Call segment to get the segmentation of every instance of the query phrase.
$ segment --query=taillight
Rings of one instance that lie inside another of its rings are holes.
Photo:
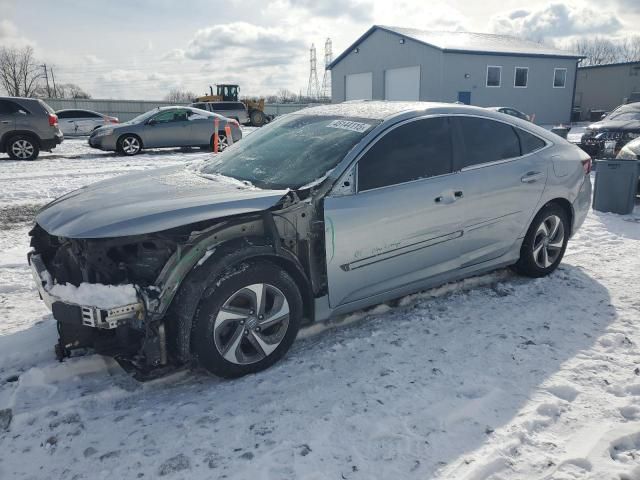
[[[591,172],[592,168],[592,160],[590,156],[589,158],[581,161],[585,175],[587,175]]]
[[[113,124],[117,124],[119,123],[119,119],[115,117],[106,117],[107,122]]]
[[[53,127],[57,127],[58,125],[58,119],[57,115],[53,114],[48,114],[49,125]]]

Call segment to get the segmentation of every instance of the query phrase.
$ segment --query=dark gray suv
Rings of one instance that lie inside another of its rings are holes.
[[[63,135],[58,125],[58,118],[52,108],[40,99],[13,97],[0,97],[0,152],[6,152],[13,160],[33,160],[38,157],[40,150],[50,151],[63,141]]]

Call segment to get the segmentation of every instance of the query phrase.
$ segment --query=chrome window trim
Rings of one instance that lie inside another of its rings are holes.
[[[552,142],[527,129],[493,117],[463,113],[429,113],[403,120],[393,125],[379,133],[353,160],[353,161],[338,178],[327,195],[333,197],[362,194],[387,188],[390,188],[449,176],[480,168],[488,167],[525,158],[543,151],[553,146]],[[411,122],[439,117],[468,117],[484,119],[506,124],[514,128],[518,128],[536,137],[544,142],[545,146],[539,149],[524,155],[468,166],[458,170],[454,170],[450,173],[411,180],[406,182],[398,183],[361,191],[358,182],[358,165],[363,156],[381,139],[387,134],[394,130]],[[348,193],[341,189],[341,185],[345,178],[353,173],[353,193]]]
[[[485,83],[485,87],[488,88],[501,88],[502,84],[502,71],[503,67],[500,65],[487,65],[486,72]],[[488,82],[489,78],[488,77],[488,73],[490,68],[498,68],[500,73],[499,78],[499,84],[497,85],[489,85]]]

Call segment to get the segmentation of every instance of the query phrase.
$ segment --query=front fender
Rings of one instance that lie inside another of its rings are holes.
[[[169,350],[181,362],[187,362],[190,358],[190,350],[192,322],[203,294],[222,273],[230,267],[243,261],[260,258],[272,261],[280,265],[291,274],[299,285],[305,306],[305,316],[312,320],[313,295],[310,282],[302,266],[293,253],[283,248],[275,248],[268,238],[262,237],[242,237],[230,240],[216,246],[212,254],[200,265],[196,264],[184,279],[172,301],[165,317],[168,333]]]

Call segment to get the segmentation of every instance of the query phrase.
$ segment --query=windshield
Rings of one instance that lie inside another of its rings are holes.
[[[615,111],[608,115],[606,119],[609,120],[640,120],[640,111],[636,110],[626,110],[617,112]]]
[[[202,166],[201,172],[205,174],[218,174],[249,182],[261,188],[276,189],[299,188],[322,178],[339,163],[350,150],[380,121],[367,119],[296,114],[290,114],[262,128],[216,157],[216,159]]]
[[[141,123],[143,122],[155,114],[156,114],[161,111],[159,109],[156,109],[149,111],[142,114],[130,120],[129,119],[129,123]]]

